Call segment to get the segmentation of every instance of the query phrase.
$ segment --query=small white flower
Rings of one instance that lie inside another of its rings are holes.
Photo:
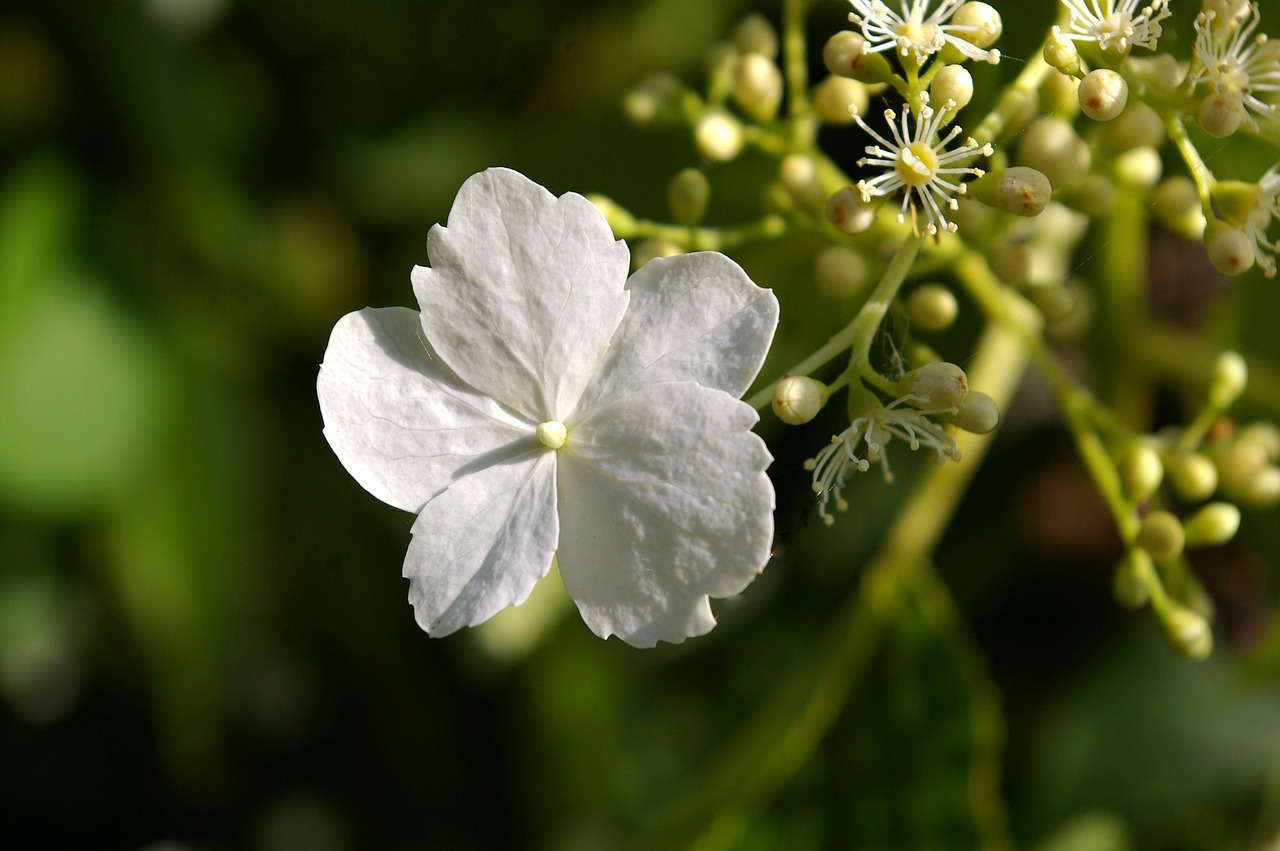
[[[1261,99],[1260,94],[1272,95],[1280,90],[1280,42],[1271,42],[1265,34],[1253,35],[1260,21],[1259,6],[1252,2],[1239,23],[1223,23],[1214,11],[1204,12],[1197,16],[1195,23],[1196,37],[1194,50],[1203,68],[1191,78],[1195,83],[1210,82],[1217,92],[1231,96],[1257,114],[1266,117],[1275,117],[1279,108],[1276,103]],[[1244,118],[1253,128],[1257,129],[1257,122],[1246,111]]]
[[[1280,241],[1268,240],[1267,232],[1273,219],[1280,219],[1280,162],[1270,168],[1258,182],[1258,194],[1256,205],[1241,225],[1241,229],[1255,245],[1255,261],[1267,277],[1274,277],[1277,272],[1276,254],[1280,251]]]
[[[913,452],[924,445],[934,450],[939,464],[949,458],[958,462],[962,455],[954,440],[939,423],[911,405],[925,400],[913,395],[905,395],[885,406],[876,401],[874,410],[853,420],[850,426],[832,439],[830,444],[804,464],[805,469],[813,473],[812,488],[819,498],[819,514],[825,524],[831,525],[835,520],[826,510],[832,500],[836,509],[843,511],[848,507],[840,492],[846,485],[846,474],[853,472],[866,472],[874,461],[880,463],[886,483],[893,478],[886,451],[887,445],[894,436],[906,441]],[[859,444],[865,445],[865,451],[859,452]]]
[[[942,228],[954,233],[957,225],[948,221],[939,202],[951,210],[958,209],[956,195],[966,193],[965,185],[948,179],[943,175],[970,175],[981,178],[983,169],[953,164],[979,156],[991,156],[994,150],[989,143],[981,146],[971,136],[956,150],[947,150],[948,144],[963,132],[958,126],[953,126],[946,136],[934,142],[949,112],[953,111],[955,105],[949,101],[936,111],[929,104],[928,94],[924,93],[913,133],[908,107],[900,118],[890,109],[884,110],[893,141],[883,137],[856,115],[854,120],[879,144],[867,146],[865,150],[870,156],[858,160],[859,166],[883,166],[889,170],[869,180],[860,180],[856,185],[864,201],[869,202],[871,197],[891,194],[899,189],[905,189],[898,220],[904,222],[909,209],[914,232],[920,234],[917,205],[924,210],[926,223],[923,231],[935,236]]]
[[[950,23],[952,17],[965,0],[942,0],[934,11],[925,16],[931,0],[900,0],[900,13],[891,9],[881,0],[850,0],[856,11],[849,14],[849,19],[860,27],[866,43],[866,53],[877,53],[895,49],[904,58],[910,56],[917,65],[922,65],[928,58],[950,43],[968,58],[997,64],[1001,55],[997,49],[982,49],[963,36],[970,34],[982,34],[978,26]]]
[[[1171,14],[1168,8],[1169,0],[1156,0],[1139,9],[1140,0],[1061,0],[1070,14],[1069,31],[1061,34],[1056,26],[1053,32],[1071,40],[1095,42],[1100,50],[1126,53],[1134,46],[1154,49],[1162,30],[1159,22]]]
[[[703,634],[715,625],[708,599],[740,593],[763,570],[772,541],[774,495],[765,470],[772,458],[752,430],[757,414],[739,399],[760,368],[777,323],[777,301],[725,256],[707,251],[649,262],[628,279],[628,251],[590,201],[571,193],[558,198],[516,172],[493,168],[464,182],[445,225],[428,234],[432,268],[416,267],[411,278],[422,313],[406,308],[367,309],[346,315],[334,329],[317,382],[326,438],[353,478],[380,500],[418,514],[404,567],[417,620],[433,636],[486,621],[503,607],[521,603],[556,558],[566,588],[591,630],[641,647]]]

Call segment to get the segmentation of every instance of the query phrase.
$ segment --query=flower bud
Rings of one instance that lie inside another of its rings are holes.
[[[879,53],[867,53],[867,45],[862,36],[851,31],[841,31],[830,37],[823,47],[823,62],[832,74],[853,79],[865,83],[882,83],[890,81],[894,76],[893,71],[887,60]]]
[[[1000,418],[998,405],[990,395],[976,390],[969,390],[958,406],[954,414],[946,419],[964,431],[976,434],[988,434],[998,426]]]
[[[1246,387],[1248,375],[1247,364],[1240,354],[1230,350],[1222,353],[1215,359],[1211,374],[1208,393],[1210,406],[1221,412],[1230,407],[1239,397]]]
[[[818,291],[826,297],[838,299],[851,298],[863,289],[868,282],[867,265],[861,254],[851,248],[844,246],[830,246],[820,251],[816,258],[815,265],[816,280]]]
[[[1214,91],[1202,99],[1198,105],[1196,114],[1198,123],[1205,132],[1216,138],[1225,138],[1235,134],[1246,117],[1243,101],[1239,92],[1232,90],[1227,91]]]
[[[1078,90],[1079,103],[1084,114],[1090,118],[1099,121],[1108,121],[1119,115],[1124,109],[1128,99],[1128,84],[1118,72],[1104,68],[1089,72],[1081,81]]]
[[[1155,186],[1161,178],[1163,169],[1163,161],[1157,150],[1150,147],[1137,147],[1126,151],[1116,156],[1113,167],[1113,172],[1118,182],[1128,188],[1147,190]]]
[[[731,35],[732,46],[741,54],[756,53],[772,59],[778,55],[779,42],[776,31],[768,19],[758,13],[749,13],[742,18],[734,28]]]
[[[1138,534],[1137,543],[1158,562],[1175,559],[1182,554],[1185,543],[1185,532],[1179,519],[1170,512],[1158,510],[1149,513],[1144,517]]]
[[[1051,36],[1046,42],[1043,51],[1043,56],[1047,64],[1068,76],[1077,76],[1081,70],[1078,51],[1073,40],[1067,38],[1062,35],[1058,27],[1054,27]]]
[[[772,400],[772,408],[779,419],[788,424],[797,425],[811,421],[821,410],[828,398],[828,389],[823,383],[811,378],[802,376],[785,376],[775,384]]]
[[[1143,101],[1135,99],[1129,103],[1121,114],[1108,124],[1107,140],[1112,147],[1119,151],[1142,147],[1158,149],[1164,143],[1166,136],[1164,124],[1158,113]]]
[[[953,102],[952,114],[967,105],[973,99],[974,85],[972,75],[962,64],[945,65],[935,74],[929,88],[931,102],[938,104]]]
[[[1187,547],[1222,545],[1231,540],[1238,530],[1241,520],[1241,514],[1239,508],[1228,502],[1214,502],[1205,505],[1188,518],[1183,524]]]
[[[1023,217],[1038,216],[1049,204],[1052,188],[1049,179],[1040,171],[1025,165],[991,171],[968,185],[969,195],[986,204]]]
[[[1280,460],[1280,430],[1275,423],[1268,421],[1257,421],[1244,426],[1236,431],[1235,440],[1238,444],[1258,447],[1262,449],[1267,460],[1273,462]]]
[[[1275,506],[1280,500],[1280,468],[1272,466],[1266,466],[1256,471],[1244,484],[1238,494],[1238,500],[1247,507],[1257,510],[1263,510]]]
[[[1066,205],[1092,218],[1099,218],[1109,213],[1115,202],[1116,188],[1112,181],[1104,175],[1092,172],[1083,175],[1075,181],[1063,192],[1061,199]]]
[[[634,126],[645,127],[677,121],[680,116],[680,102],[687,97],[696,97],[677,76],[669,74],[658,74],[644,80],[624,96],[622,106],[624,115]]]
[[[826,124],[839,126],[853,124],[855,114],[860,115],[865,113],[869,105],[869,92],[864,84],[848,78],[831,75],[826,77],[815,86],[812,93],[812,99],[815,110],[820,120]]]
[[[1255,264],[1255,253],[1253,241],[1242,231],[1216,219],[1207,225],[1203,239],[1203,243],[1210,261],[1216,270],[1225,275],[1235,277],[1247,271]]]
[[[988,254],[988,265],[1001,281],[1012,286],[1021,286],[1027,282],[1030,266],[1030,258],[1027,246],[1019,243],[1002,242],[992,247]]]
[[[912,406],[925,413],[949,411],[958,407],[968,393],[967,377],[961,368],[952,363],[940,362],[925,365],[909,372],[900,382],[908,387]]]
[[[951,23],[954,34],[980,48],[988,48],[996,42],[1002,33],[1002,18],[996,9],[984,2],[967,2],[960,6],[952,16]]]
[[[685,168],[674,175],[668,183],[666,195],[673,221],[683,226],[690,227],[696,226],[702,221],[708,204],[710,192],[710,184],[703,172],[695,168]]]
[[[1195,185],[1188,177],[1177,175],[1166,178],[1156,187],[1152,199],[1152,213],[1159,223],[1176,234],[1189,238],[1199,239],[1204,232],[1206,222]]]
[[[1216,182],[1211,191],[1212,199],[1221,218],[1230,225],[1241,226],[1246,224],[1253,213],[1258,210],[1263,199],[1260,187],[1258,183],[1235,180],[1223,180]]]
[[[1237,440],[1224,445],[1213,448],[1213,459],[1217,467],[1219,484],[1223,492],[1232,499],[1244,501],[1243,497],[1252,490],[1254,479],[1271,466],[1264,446],[1254,443]]]
[[[1143,503],[1153,495],[1163,480],[1164,468],[1158,453],[1150,445],[1138,444],[1125,454],[1121,461],[1119,472],[1125,493],[1134,503]]]
[[[926,333],[936,333],[947,329],[953,324],[958,314],[958,303],[953,293],[947,288],[939,284],[925,284],[914,289],[907,300],[906,307],[907,316],[912,325]]]
[[[1166,465],[1171,483],[1176,494],[1182,499],[1189,502],[1196,502],[1208,498],[1218,486],[1218,469],[1208,457],[1199,453],[1183,453],[1169,459]]]
[[[1159,612],[1166,638],[1175,650],[1188,658],[1198,660],[1206,658],[1211,654],[1213,647],[1213,637],[1207,618],[1179,604],[1171,603]]]
[[[726,113],[717,111],[708,113],[700,118],[694,128],[694,142],[699,154],[714,162],[726,162],[735,158],[741,150],[744,142],[743,129],[738,120]]]
[[[1048,322],[1053,323],[1068,318],[1077,307],[1077,295],[1069,286],[1056,283],[1035,283],[1028,286],[1024,292],[1026,296],[1036,307]]]
[[[779,167],[779,181],[799,207],[808,210],[817,210],[823,205],[823,191],[816,164],[810,155],[794,153],[783,158]]]
[[[783,92],[783,82],[781,73],[774,61],[760,53],[746,53],[741,56],[735,74],[732,95],[734,101],[745,114],[757,121],[768,122],[776,116]]]
[[[852,187],[844,187],[833,194],[827,201],[825,208],[825,215],[837,229],[848,234],[857,234],[866,231],[874,220],[877,208],[863,201],[860,194]]]
[[[1056,118],[1044,118],[1030,125],[1019,140],[1017,151],[1019,162],[1043,173],[1055,188],[1065,186],[1089,168],[1090,158],[1088,147],[1068,122]]]
[[[1117,601],[1126,608],[1137,609],[1149,602],[1150,596],[1144,577],[1153,574],[1155,569],[1150,556],[1145,550],[1133,547],[1117,566],[1113,578],[1113,593]]]

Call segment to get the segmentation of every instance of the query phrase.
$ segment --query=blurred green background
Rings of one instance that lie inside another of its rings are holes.
[[[492,164],[517,168],[554,191],[605,192],[641,215],[662,217],[665,178],[696,159],[685,133],[633,133],[616,108],[623,91],[659,68],[697,81],[705,53],[745,10],[778,11],[739,0],[517,0],[495,3],[394,0],[8,0],[0,10],[0,823],[10,847],[296,850],[675,847],[717,821],[714,775],[743,729],[785,730],[790,687],[828,656],[832,620],[918,468],[897,460],[898,486],[859,480],[835,533],[815,523],[801,461],[831,433],[832,421],[786,435],[768,422],[780,499],[778,559],[744,597],[717,605],[722,625],[707,638],[645,652],[593,638],[549,582],[529,605],[483,629],[432,641],[415,627],[400,570],[413,518],[375,502],[349,478],[323,441],[313,382],[330,327],[342,313],[368,305],[412,304],[408,275],[465,177]],[[1122,614],[1108,597],[1114,538],[1063,437],[1031,401],[997,446],[944,545],[939,567],[959,606],[958,619],[916,600],[888,630],[829,736],[778,793],[753,801],[730,847],[912,849],[1032,847],[1051,850],[1272,848],[1280,822],[1280,717],[1272,620],[1275,516],[1247,515],[1245,537],[1201,566],[1222,610],[1219,655],[1203,665],[1175,659],[1145,616]],[[812,244],[799,240],[747,251],[739,258],[785,305],[778,367],[848,318],[811,294]],[[1245,350],[1274,358],[1275,292],[1254,282],[1225,293],[1226,315],[1250,317]],[[731,222],[755,216],[754,176],[771,164],[749,158],[717,175],[714,215]],[[815,44],[840,25],[848,5],[820,2],[811,34]]]

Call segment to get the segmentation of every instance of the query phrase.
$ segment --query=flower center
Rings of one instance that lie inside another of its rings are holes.
[[[567,437],[567,430],[564,424],[558,421],[547,421],[538,425],[536,432],[538,440],[546,447],[557,450],[565,444]]]
[[[899,151],[894,166],[896,173],[908,186],[915,187],[924,186],[934,179],[939,165],[937,154],[926,143],[917,141],[904,146]]]

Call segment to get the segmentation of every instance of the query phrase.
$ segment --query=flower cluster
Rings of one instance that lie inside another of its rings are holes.
[[[1200,13],[1195,20],[1196,39],[1194,49],[1199,68],[1190,76],[1191,83],[1211,85],[1207,108],[1218,110],[1234,117],[1233,123],[1237,126],[1242,121],[1255,130],[1258,124],[1248,111],[1264,118],[1275,118],[1278,107],[1276,103],[1265,99],[1280,91],[1280,42],[1270,41],[1265,34],[1253,35],[1261,20],[1257,3],[1249,3],[1243,17],[1223,19],[1214,8]]]
[[[944,0],[931,12],[927,11],[932,0],[901,0],[900,13],[890,8],[881,0],[851,0],[855,11],[849,14],[850,20],[859,26],[866,43],[865,52],[876,53],[895,50],[903,60],[911,59],[918,67],[949,44],[967,58],[996,64],[1001,56],[997,49],[984,49],[1000,32],[990,23],[994,10],[981,3],[968,3],[964,0]],[[969,12],[957,20],[957,11],[967,7]]]
[[[1148,5],[1139,8],[1140,0],[1061,0],[1069,14],[1068,31],[1061,33],[1062,37],[1070,40],[1095,43],[1103,53],[1127,54],[1133,46],[1154,49],[1162,33],[1160,22],[1170,15],[1169,0],[1154,0]]]

